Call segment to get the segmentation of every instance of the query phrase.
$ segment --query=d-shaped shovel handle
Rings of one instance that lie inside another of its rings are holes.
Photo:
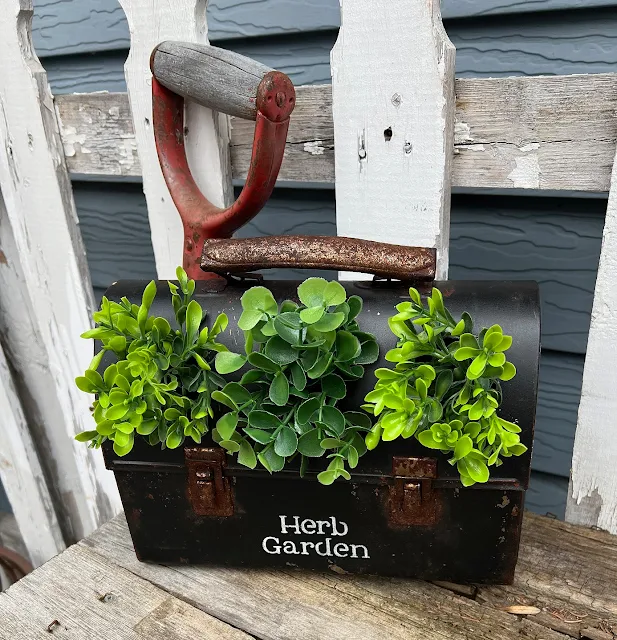
[[[184,252],[183,265],[190,278],[201,279],[217,276],[204,273],[199,267],[204,240],[208,238],[227,238],[256,215],[263,207],[272,193],[282,162],[289,123],[289,117],[295,105],[295,89],[290,79],[284,74],[238,54],[211,46],[177,42],[163,42],[156,47],[151,57],[153,100],[153,127],[157,151],[164,178],[183,222],[184,232]],[[214,205],[203,195],[192,177],[185,152],[184,107],[185,97],[217,111],[256,122],[251,162],[245,185],[237,200],[229,208],[221,208]]]

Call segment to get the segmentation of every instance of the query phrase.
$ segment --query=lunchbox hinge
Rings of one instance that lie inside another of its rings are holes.
[[[415,458],[393,457],[393,483],[390,487],[389,504],[389,523],[394,526],[405,526],[432,525],[437,521],[439,510],[439,492],[434,490],[433,481],[437,476],[437,460],[430,458]]]
[[[230,479],[224,476],[223,471],[226,464],[226,455],[222,449],[194,447],[185,449],[185,461],[188,471],[188,492],[190,503],[196,515],[224,517],[234,515],[234,505]]]

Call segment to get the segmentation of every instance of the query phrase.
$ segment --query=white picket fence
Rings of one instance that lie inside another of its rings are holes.
[[[101,456],[72,439],[91,422],[88,399],[74,388],[73,378],[89,364],[91,346],[78,335],[90,324],[91,289],[70,186],[69,173],[143,176],[158,275],[167,279],[181,261],[183,231],[159,170],[152,132],[149,57],[154,46],[165,39],[207,43],[205,0],[120,0],[131,29],[132,45],[126,68],[128,95],[100,93],[53,98],[30,39],[32,0],[5,0],[0,28],[0,189],[0,474],[34,564],[40,564],[68,544],[92,531],[121,508],[112,474],[104,469]],[[336,183],[337,224],[340,235],[437,248],[439,277],[446,278],[448,268],[450,192],[451,186],[594,191],[609,191],[617,143],[617,74],[454,80],[455,50],[443,29],[438,0],[341,0],[342,29],[332,53],[332,86],[299,87],[280,180]],[[617,394],[612,390],[617,355],[617,182],[610,196],[586,362],[567,514],[568,520],[617,532]],[[231,180],[247,174],[254,123],[229,118],[189,103],[187,113],[189,161],[200,187],[211,201],[222,206],[232,198]]]

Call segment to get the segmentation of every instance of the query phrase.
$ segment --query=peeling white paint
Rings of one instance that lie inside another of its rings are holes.
[[[461,151],[466,151],[468,150],[474,152],[482,152],[486,151],[485,145],[483,144],[471,144],[469,145],[465,145],[456,150]]]
[[[304,151],[312,155],[323,155],[325,151],[322,140],[314,140],[316,141],[304,142]]]
[[[119,107],[117,106],[112,106],[108,111],[109,115],[113,117],[114,118],[118,118],[119,116]]]
[[[530,155],[518,157],[514,159],[516,166],[507,178],[512,182],[512,188],[529,189],[536,189],[540,188],[541,176],[541,171],[539,162],[539,158],[537,154],[530,154]]]
[[[62,126],[61,131],[63,148],[64,150],[64,155],[68,157],[72,157],[76,155],[77,150],[75,145],[79,145],[81,147],[86,140],[86,135],[83,133],[77,133],[77,129],[72,126]]]
[[[473,142],[473,139],[471,135],[471,130],[469,124],[461,121],[457,121],[454,128],[455,144],[458,144],[468,142]]]
[[[524,153],[527,153],[536,150],[540,148],[540,144],[538,143],[529,143],[519,147],[519,150]]]

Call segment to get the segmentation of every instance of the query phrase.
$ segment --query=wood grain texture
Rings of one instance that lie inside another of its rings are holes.
[[[172,569],[137,562],[124,520],[118,517],[80,544],[132,573],[193,604],[212,616],[256,637],[267,639],[295,638],[299,640],[333,637],[343,640],[361,637],[373,639],[501,638],[525,637],[552,640],[579,636],[581,620],[589,628],[601,629],[617,622],[617,538],[529,514],[525,518],[520,556],[514,585],[510,587],[481,587],[475,600],[431,584],[417,581],[296,571],[241,570],[176,566]],[[504,606],[520,603],[539,606],[543,615],[520,619],[502,611]],[[576,612],[578,622],[568,622],[567,612]]]
[[[0,596],[0,639],[31,640],[57,637],[70,639],[97,640],[144,640],[163,637],[167,640],[183,640],[197,637],[201,640],[250,640],[250,636],[215,619],[188,603],[178,599],[147,581],[111,563],[83,544],[71,548],[13,586]]]
[[[152,87],[150,65],[150,57],[153,50],[161,41],[170,40],[207,44],[206,0],[177,0],[172,4],[164,0],[120,0],[127,17],[131,36],[131,48],[125,66],[128,90],[142,172],[150,222],[152,242],[159,278],[173,278],[178,265],[182,263],[184,237],[182,223],[168,190],[161,171],[152,128]],[[206,198],[216,206],[224,207],[231,203],[232,190],[229,157],[229,122],[226,116],[191,102],[186,105],[184,121],[186,155],[196,183]]]
[[[617,250],[617,160],[616,156],[595,290],[583,380],[572,466],[571,484],[568,497],[567,518],[570,522],[599,527],[617,535],[617,445],[615,415],[617,411],[617,398],[614,391],[614,372],[617,365]]]
[[[617,121],[613,115],[617,105],[617,74],[599,74],[595,76],[577,76],[558,78],[460,79],[456,83],[457,107],[452,186],[465,187],[608,191],[617,134]],[[58,96],[57,101],[64,136],[67,140],[68,164],[72,172],[95,175],[139,175],[139,168],[134,161],[132,130],[125,95],[90,94],[86,96]],[[331,89],[327,86],[299,87],[279,180],[301,182],[332,182],[334,178],[334,138],[331,110]],[[235,118],[232,125],[231,152],[233,178],[244,178],[249,167],[254,124]],[[393,134],[390,144],[398,144],[400,153],[404,155],[404,131],[398,132],[393,120],[384,116],[385,129],[379,126],[372,145],[385,145],[384,131],[391,127]]]
[[[331,56],[332,74],[332,114],[334,125],[337,235],[437,249],[436,279],[446,279],[448,271],[452,151],[454,132],[454,82],[455,50],[447,36],[442,21],[439,0],[417,3],[384,3],[379,0],[350,1],[341,0],[341,28]],[[299,135],[307,141],[316,141],[313,145],[304,142],[302,149],[309,158],[321,158],[326,156],[308,151],[319,146],[319,139],[304,131]],[[383,216],[388,215],[388,225],[369,211],[378,202]],[[288,171],[297,169],[291,161],[287,160]],[[325,112],[326,97],[317,113]]]
[[[23,409],[35,439],[45,451],[44,467],[66,541],[81,538],[117,512],[119,501],[116,487],[100,458],[74,441],[74,434],[91,429],[90,399],[75,388],[74,378],[82,373],[92,359],[91,347],[78,337],[91,326],[92,296],[85,254],[79,231],[52,98],[44,71],[32,49],[29,30],[32,11],[31,0],[11,0],[4,4],[5,15],[0,24],[0,40],[4,64],[0,69],[0,181],[3,189],[0,210],[0,244],[4,253],[0,271],[0,319],[4,349],[12,365],[16,384],[25,399]]]
[[[0,414],[2,418],[2,424],[0,428],[0,477],[3,487],[7,490],[13,513],[19,522],[21,537],[24,541],[29,556],[34,566],[38,566],[62,551],[65,547],[64,541],[50,493],[38,457],[32,436],[3,350],[0,345]],[[5,545],[0,538],[0,544]]]
[[[158,45],[151,59],[151,67],[153,74],[161,84],[177,94],[194,101],[213,110],[237,117],[255,120],[257,112],[256,101],[258,87],[265,75],[273,70],[258,62],[234,52],[216,47],[184,42],[166,41]]]

